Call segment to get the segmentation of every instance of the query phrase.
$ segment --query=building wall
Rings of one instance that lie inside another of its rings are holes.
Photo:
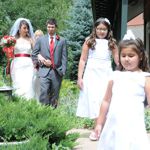
[[[138,26],[134,25],[136,26],[127,26],[127,29],[133,30],[132,31],[136,38],[140,38],[143,42],[144,40],[144,25],[136,25]]]
[[[132,31],[136,38],[141,38],[144,42],[144,22],[143,13],[141,13],[141,14],[137,16],[128,22],[127,27],[127,29],[133,30]]]

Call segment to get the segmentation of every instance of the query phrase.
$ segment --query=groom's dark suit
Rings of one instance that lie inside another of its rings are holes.
[[[67,54],[66,43],[65,39],[62,38],[57,35],[54,36],[55,39],[53,40],[55,41],[54,48],[54,68],[45,66],[44,64],[40,64],[39,63],[37,57],[38,54],[40,54],[46,59],[52,60],[51,59],[50,49],[49,42],[49,36],[48,34],[39,38],[35,44],[32,54],[32,57],[33,61],[36,65],[39,64],[39,71],[38,69],[38,71],[40,79],[40,102],[44,104],[49,104],[55,107],[56,104],[58,99],[59,93],[60,88],[63,75],[65,75],[67,63]]]

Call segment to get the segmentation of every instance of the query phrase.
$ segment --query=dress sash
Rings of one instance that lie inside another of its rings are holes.
[[[31,55],[29,54],[25,54],[21,53],[23,54],[16,54],[13,56],[18,57],[31,57]]]

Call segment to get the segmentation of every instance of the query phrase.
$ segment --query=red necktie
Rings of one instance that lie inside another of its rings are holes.
[[[50,53],[52,65],[53,69],[54,67],[54,42],[53,37],[49,37],[51,38],[50,45]]]

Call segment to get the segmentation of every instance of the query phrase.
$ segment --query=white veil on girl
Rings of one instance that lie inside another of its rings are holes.
[[[21,21],[24,20],[28,23],[29,27],[29,36],[33,38],[34,35],[33,28],[29,19],[23,18],[18,18],[15,22],[10,31],[10,35],[15,36],[16,36],[17,32],[18,32],[20,24]]]

